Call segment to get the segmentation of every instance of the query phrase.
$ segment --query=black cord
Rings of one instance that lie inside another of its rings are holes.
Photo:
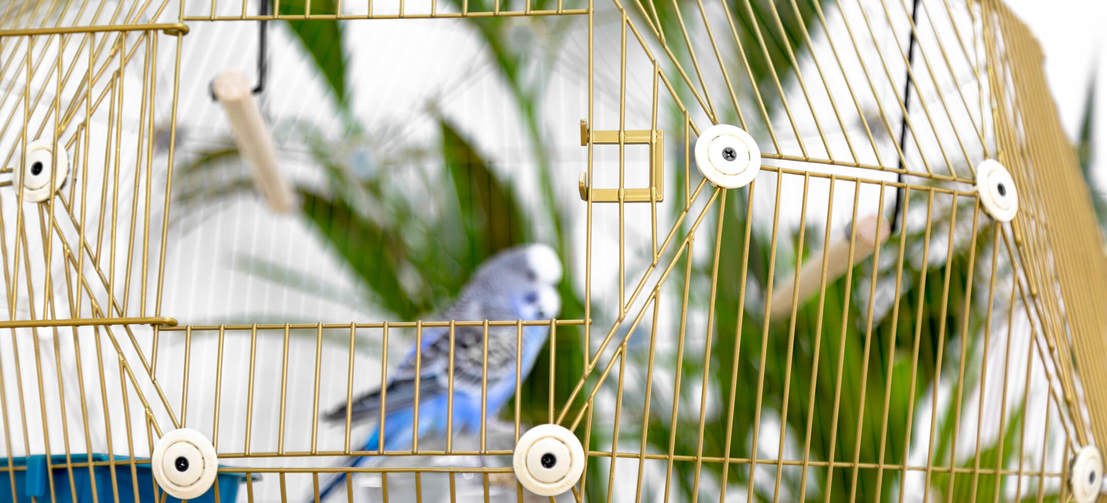
[[[267,57],[267,27],[269,11],[269,4],[270,0],[261,0],[259,3],[259,15],[264,18],[259,21],[257,63],[257,73],[258,79],[257,83],[251,90],[251,94],[256,95],[264,91],[268,68]],[[213,101],[218,101],[211,83],[209,83],[209,93]]]
[[[261,93],[264,89],[267,72],[267,26],[268,20],[264,19],[259,22],[257,66],[258,80],[257,85],[250,91],[255,95]],[[269,15],[269,4],[270,0],[260,0],[259,5],[259,15],[266,17]]]
[[[912,8],[912,25],[910,33],[908,52],[908,67],[906,72],[904,90],[904,108],[905,112],[901,120],[901,125],[899,141],[899,148],[901,155],[897,163],[898,172],[896,181],[902,185],[904,177],[902,172],[904,168],[904,154],[906,146],[907,120],[910,104],[910,90],[912,82],[911,70],[913,66],[914,51],[916,43],[915,27],[917,27],[917,15],[919,0],[914,0]],[[903,201],[904,188],[901,186],[897,188],[890,231],[893,235],[898,227]]]

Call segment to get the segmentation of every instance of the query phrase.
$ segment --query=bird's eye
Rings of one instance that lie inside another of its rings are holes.
[[[537,302],[538,298],[538,294],[535,292],[529,292],[525,297],[524,299],[527,303],[532,304]]]
[[[537,276],[534,270],[528,270],[527,272],[527,276],[528,280],[532,282],[537,280]]]

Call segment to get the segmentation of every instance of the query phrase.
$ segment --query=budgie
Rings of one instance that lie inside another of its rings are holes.
[[[468,321],[493,320],[542,320],[556,317],[561,309],[557,287],[563,272],[556,252],[546,245],[532,244],[501,251],[479,266],[453,304],[435,319]],[[516,354],[520,357],[521,380],[529,373],[549,333],[549,327],[529,326],[523,328],[521,349],[517,352],[517,328],[513,326],[489,327],[487,346],[487,394],[485,400],[486,417],[493,418],[514,393],[516,380]],[[449,382],[449,329],[445,327],[424,328],[419,349],[419,436],[444,435],[447,429]],[[479,432],[482,418],[482,378],[485,352],[483,326],[454,328],[453,409],[453,432]],[[412,446],[416,376],[416,350],[414,346],[394,371],[390,371],[385,389],[385,418],[382,439],[379,427],[375,427],[361,449],[371,451],[383,446],[384,450],[408,449]],[[379,421],[382,391],[376,389],[353,398],[349,413],[352,421]],[[327,422],[344,423],[347,416],[346,402],[323,415]],[[340,474],[323,487],[319,495],[320,501],[345,482],[346,474]],[[368,457],[355,457],[347,461],[347,466],[360,466],[368,461]]]

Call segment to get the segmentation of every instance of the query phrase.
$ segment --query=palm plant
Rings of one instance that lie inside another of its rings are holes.
[[[1098,179],[1093,172],[1095,151],[1094,146],[1094,121],[1096,117],[1095,109],[1096,105],[1096,72],[1093,68],[1084,105],[1084,113],[1081,120],[1076,147],[1082,175],[1091,192],[1091,199],[1101,228],[1107,233],[1107,193],[1096,188]]]
[[[780,485],[797,500],[878,501],[906,482],[906,470],[858,469],[858,461],[901,466],[909,460],[905,442],[914,435],[912,424],[937,392],[940,380],[949,383],[949,396],[961,397],[977,387],[982,369],[971,364],[987,351],[991,314],[969,308],[983,303],[970,285],[987,273],[1010,275],[995,258],[999,232],[973,202],[958,197],[927,201],[927,193],[917,192],[903,206],[904,229],[843,277],[829,280],[820,296],[801,301],[786,323],[769,321],[763,303],[735,288],[719,288],[712,307],[715,319],[712,345],[701,354],[663,354],[669,371],[723,393],[713,413],[702,415],[693,429],[659,406],[651,411],[625,409],[647,415],[645,439],[651,453],[700,453],[713,457],[758,457],[758,430],[770,412],[778,417],[781,450],[788,435],[811,460],[829,462],[797,475],[779,464],[769,467],[779,485],[752,487],[757,470],[749,464],[671,462],[666,468],[666,491],[687,501],[701,495],[700,477],[712,477],[722,489],[745,486],[754,500],[778,500]],[[285,21],[327,84],[344,126],[343,139],[330,137],[311,124],[285,124],[282,130],[306,146],[326,183],[298,185],[301,215],[365,287],[371,303],[394,319],[414,319],[441,306],[458,292],[470,271],[499,249],[536,239],[535,227],[554,229],[549,239],[565,261],[562,318],[583,319],[585,310],[570,254],[574,248],[569,211],[553,195],[553,167],[541,130],[542,68],[548,69],[568,26],[554,23],[541,50],[512,43],[512,31],[522,20],[492,18],[467,20],[483,42],[520,115],[538,174],[540,203],[528,207],[519,200],[522,189],[501,178],[481,148],[444,114],[435,112],[439,143],[401,152],[397,158],[431,150],[441,159],[451,199],[430,210],[417,192],[374,169],[358,169],[349,151],[373,146],[351,109],[341,22],[329,20]],[[830,242],[829,227],[780,228],[750,214],[752,194],[770,182],[762,181],[748,191],[727,191],[716,238],[703,232],[706,245],[731,259],[712,264],[689,264],[688,281],[676,274],[673,289],[690,289],[692,284],[746,285],[745,291],[767,292],[771,283],[804,262],[818,259],[819,242]],[[563,403],[590,355],[578,326],[556,330],[556,373],[550,370],[548,354],[541,355],[520,399],[523,422],[547,422],[551,387],[547,376],[555,376],[553,403]],[[1003,468],[1013,459],[1022,414],[1012,410],[995,442],[979,447],[971,460],[957,457],[958,420],[968,406],[957,400],[931,418],[934,465],[972,463]],[[808,48],[801,30],[814,30],[820,6],[806,1],[782,19],[782,34],[770,36],[770,57],[751,64],[752,85],[765,90],[775,78],[789,83],[796,57]],[[971,480],[946,472],[928,478],[927,489],[958,502],[971,492],[985,501],[1006,493],[1007,478],[985,475]],[[227,195],[190,189],[216,161],[235,156],[231,147],[201,153],[179,167],[177,201],[185,208]],[[767,24],[774,2],[752,2],[750,10],[734,9],[742,37],[752,37],[752,26]],[[590,501],[604,500],[609,484],[601,462],[590,463],[586,487]],[[678,2],[652,1],[650,7],[663,27],[678,22]],[[926,221],[949,222],[948,226],[909,223],[907,207],[943,215]],[[280,14],[309,14],[304,0],[280,1]],[[647,373],[647,354],[630,353],[630,372]],[[670,170],[678,193],[692,183],[681,168]],[[614,443],[638,444],[644,432],[626,429]],[[313,0],[310,13],[335,13],[330,0]],[[709,298],[693,297],[696,310],[707,311]],[[592,448],[612,444],[612,440],[593,436]],[[942,260],[917,259],[941,249]],[[473,9],[488,7],[486,0],[468,0]],[[983,302],[1001,312],[1004,300]],[[647,394],[641,384],[627,396]],[[669,38],[679,55],[682,40]],[[376,155],[377,169],[390,162]],[[535,10],[555,2],[534,1]],[[244,180],[229,190],[249,189]],[[705,407],[686,399],[685,408]]]

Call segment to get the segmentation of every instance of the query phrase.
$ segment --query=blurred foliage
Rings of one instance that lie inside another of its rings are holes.
[[[1107,234],[1107,193],[1097,187],[1099,182],[1093,170],[1096,152],[1094,123],[1096,116],[1096,80],[1097,71],[1093,69],[1089,83],[1085,103],[1084,112],[1081,120],[1076,147],[1081,172],[1089,189],[1094,210],[1096,214],[1101,230]]]
[[[305,52],[311,57],[316,67],[325,79],[335,99],[340,105],[339,111],[348,111],[349,98],[346,82],[347,75],[345,50],[342,31],[336,19],[313,19],[309,20],[287,20],[283,22],[300,43]],[[277,5],[279,15],[334,14],[336,10],[335,0],[268,0]]]
[[[463,263],[472,264],[479,263],[499,250],[530,241],[529,228],[523,225],[521,209],[511,188],[500,182],[484,160],[460,134],[444,120],[440,120],[442,142],[441,147],[448,173],[458,200],[460,211],[457,215],[467,237],[467,256]]]
[[[823,241],[820,228],[782,229],[772,237],[748,218],[749,194],[766,186],[757,182],[748,190],[725,191],[721,227],[717,278],[711,264],[677,264],[691,275],[674,274],[670,280],[676,290],[716,282],[712,346],[660,364],[718,391],[723,404],[697,424],[677,421],[660,405],[649,413],[645,438],[650,452],[701,453],[706,456],[760,457],[754,433],[769,414],[775,414],[812,459],[847,463],[876,460],[889,465],[904,464],[913,422],[939,379],[953,381],[953,393],[970,392],[975,384],[972,368],[958,381],[956,363],[979,354],[986,313],[971,310],[964,287],[984,272],[973,269],[990,250],[995,228],[967,201],[934,210],[948,212],[933,220],[979,222],[977,237],[955,241],[947,261],[904,260],[940,239],[941,227],[908,226],[879,249],[880,259],[865,259],[846,276],[826,284],[825,295],[802,300],[794,316],[784,322],[764,320],[764,301],[739,297],[739,284],[749,292],[767,292],[775,241],[777,277],[820,255],[812,244]],[[538,239],[551,241],[564,263],[562,319],[584,319],[585,308],[570,252],[582,248],[566,230],[576,226],[553,193],[553,166],[542,133],[543,80],[556,60],[567,25],[555,18],[531,19],[490,18],[465,20],[481,38],[521,117],[538,174],[540,201],[524,207],[518,199],[521,190],[500,177],[480,148],[459,126],[437,112],[439,158],[452,193],[431,212],[423,194],[404,190],[377,165],[358,171],[338,141],[307,125],[297,125],[327,183],[322,186],[298,186],[303,217],[367,290],[374,305],[396,319],[411,320],[445,307],[479,264],[499,249]],[[729,7],[743,53],[728,59],[731,75],[748,75],[751,85],[737,98],[753,101],[755,87],[765,96],[777,96],[795,81],[797,64],[808,51],[813,29],[824,23],[821,4],[813,0],[781,5],[770,0],[754,0]],[[520,399],[524,423],[548,422],[550,375],[556,376],[554,404],[564,404],[590,356],[579,327],[558,327],[556,335],[556,373],[549,368],[549,353],[542,353]],[[880,501],[902,484],[903,470],[813,468],[803,482],[780,474],[780,465],[760,466],[776,471],[788,493],[819,501]],[[355,137],[362,129],[350,112],[342,27],[337,21],[289,21],[285,23],[302,44],[330,88],[337,111],[349,118],[347,128]],[[952,459],[958,430],[951,419],[962,412],[950,406],[937,419],[935,462],[1004,466],[1018,453],[1013,440],[1022,412],[1013,410],[997,445],[985,445],[971,460]],[[698,475],[723,480],[731,492],[746,492],[752,472],[748,463],[711,463],[680,462],[672,463],[671,498],[713,500],[717,494],[695,494]],[[669,64],[689,65],[680,19],[699,15],[691,2],[644,0],[641,19],[673,50]],[[1009,477],[934,474],[930,489],[953,495],[956,502],[975,487],[977,498],[1004,495]],[[177,167],[183,180],[196,179],[235,152],[218,148]],[[607,494],[606,460],[590,462],[586,482],[587,500],[602,501]],[[896,277],[896,283],[872,288],[892,300],[874,312],[867,309],[875,260],[876,278]],[[552,26],[538,44],[517,44],[515,30],[539,22]],[[200,194],[186,182],[174,196],[191,204],[203,197],[223,197],[228,193]],[[617,441],[637,449],[643,433],[633,427],[622,430]],[[642,373],[647,368],[644,351],[631,351],[627,371]],[[678,165],[670,191],[680,194],[692,183]],[[748,490],[758,502],[779,499],[772,485]],[[305,0],[281,1],[281,13],[306,13]],[[491,10],[492,0],[467,0],[470,10]],[[312,11],[334,12],[330,0],[312,0]],[[612,439],[592,435],[589,448],[610,447]],[[707,311],[707,299],[694,297],[688,310]],[[714,248],[714,234],[700,230],[702,246]],[[677,82],[682,101],[690,104],[692,90]],[[735,122],[735,110],[718,111],[719,121]],[[698,412],[698,400],[691,396],[680,403]],[[533,9],[549,8],[554,0],[534,0]],[[765,102],[768,117],[772,117],[780,103]],[[535,228],[552,228],[552,236],[536,236]],[[598,304],[592,307],[594,320],[605,307]],[[644,396],[644,389],[635,389],[627,396]],[[629,399],[623,414],[634,413]]]
[[[757,404],[782,416],[789,432],[799,445],[808,446],[811,459],[846,463],[879,461],[890,465],[903,464],[913,416],[924,408],[919,404],[937,377],[940,346],[946,351],[944,367],[948,368],[964,320],[969,334],[978,334],[983,322],[982,313],[966,310],[964,286],[973,281],[970,245],[954,249],[949,265],[899,260],[899,249],[938,239],[939,229],[949,229],[940,223],[932,229],[910,228],[889,240],[878,253],[884,258],[877,267],[877,280],[891,279],[902,269],[901,286],[874,287],[877,292],[896,287],[895,304],[882,312],[870,312],[868,303],[873,257],[860,262],[851,274],[826,284],[825,296],[802,300],[794,317],[765,322],[763,302],[746,299],[744,313],[727,306],[741,306],[737,288],[718,288],[716,303],[717,329],[711,355],[709,381],[728,391],[733,383],[746,383],[723,403],[726,409],[736,411],[729,425],[723,413],[707,419],[704,455],[750,457],[758,440],[747,434],[733,434],[727,446],[724,432],[752,432],[757,424]],[[745,196],[733,190],[725,212],[720,256],[749,256],[747,271],[739,260],[719,262],[718,285],[740,285],[746,271],[747,291],[764,292],[769,288],[770,237],[748,230]],[[830,490],[830,501],[879,501],[893,492],[902,471],[840,468],[832,475],[820,466],[805,489]],[[821,259],[796,235],[778,237],[778,249],[792,244],[795,262]],[[667,424],[651,424],[650,438],[658,449],[667,449]],[[704,360],[697,354],[682,363],[687,375],[703,374]],[[689,428],[676,428],[678,445],[695,445],[697,432]],[[748,466],[737,466],[728,473],[732,482],[744,484],[749,480]],[[776,499],[771,487],[758,487],[755,495],[766,502]],[[807,242],[822,242],[823,234],[813,228],[805,231]],[[692,466],[678,465],[681,480],[691,476]],[[984,254],[982,243],[973,245],[977,258]],[[824,501],[824,494],[807,494],[813,500]],[[707,271],[692,282],[710,280]],[[776,458],[779,454],[761,452],[760,457]],[[704,465],[709,468],[721,474],[721,466]],[[958,208],[972,214],[973,206]]]
[[[375,304],[401,320],[414,319],[445,307],[445,303],[456,296],[467,280],[469,273],[496,251],[529,241],[528,228],[523,226],[522,214],[512,189],[501,181],[478,152],[447,119],[439,118],[438,123],[445,169],[454,189],[455,198],[445,201],[446,207],[429,216],[425,209],[428,201],[402,195],[386,176],[353,180],[341,157],[333,157],[324,138],[307,134],[313,157],[329,175],[329,190],[300,186],[301,211],[323,239],[348,264],[364,286],[372,292]]]
[[[740,102],[751,103],[755,101],[764,106],[769,118],[783,103],[779,89],[787,89],[797,76],[797,64],[811,48],[811,42],[820,24],[823,4],[830,4],[829,0],[813,0],[786,2],[771,0],[750,0],[728,3],[726,26],[733,26],[737,41],[733,46],[734,54],[722,54],[730,80],[735,81]],[[640,0],[644,6],[646,24],[669,48],[671,56],[678,59],[689,75],[694,65],[689,56],[692,50],[684,37],[684,31],[688,26],[684,19],[701,19],[700,5],[690,2],[674,2],[670,0]],[[721,122],[737,123],[737,112],[731,105],[721,110],[715,110]],[[766,117],[745,117],[749,130],[755,132],[765,130]],[[687,89],[681,79],[673,79],[679,89]],[[687,104],[695,102],[690,94],[682,98]],[[713,21],[716,30],[723,26],[722,21]],[[756,94],[749,86],[757,87]]]

